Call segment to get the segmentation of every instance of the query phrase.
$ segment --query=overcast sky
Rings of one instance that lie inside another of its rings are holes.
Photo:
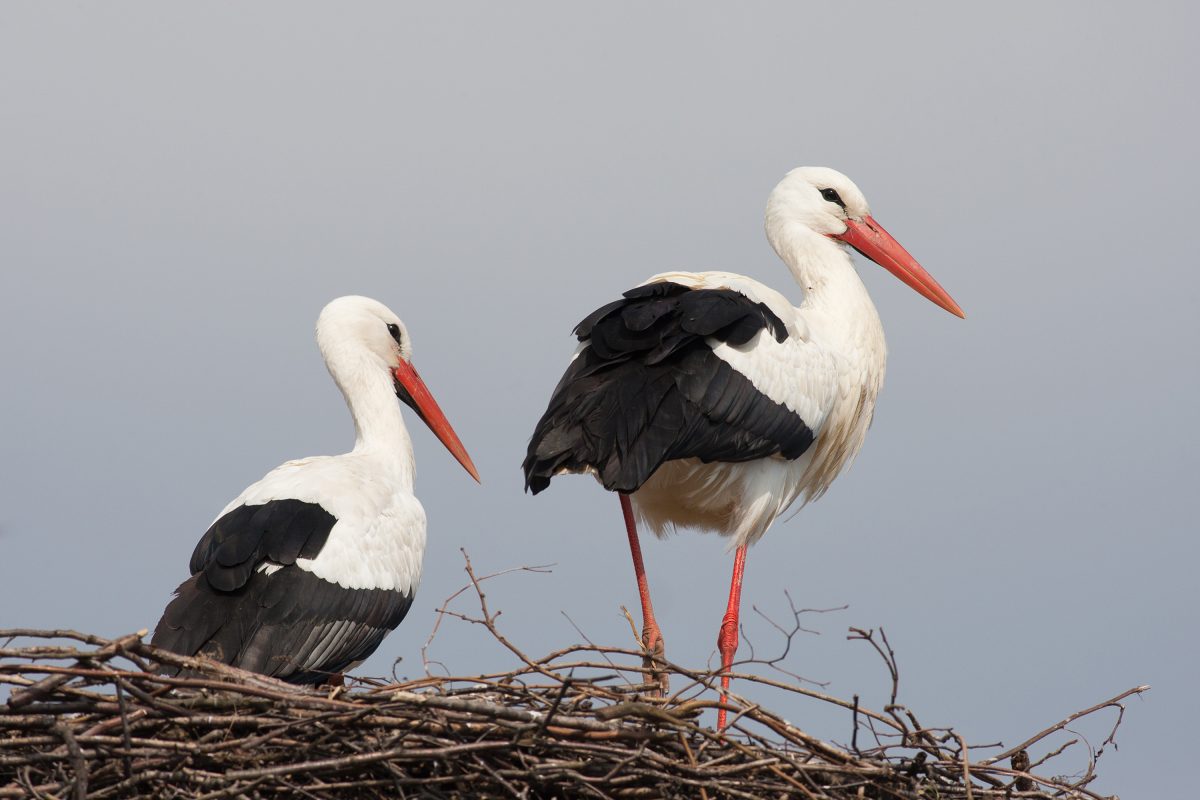
[[[786,614],[785,589],[803,607],[850,606],[808,622],[823,633],[798,641],[789,668],[876,707],[886,701],[887,677],[874,654],[843,637],[848,626],[885,627],[901,662],[901,698],[929,725],[956,725],[972,742],[1016,741],[1081,708],[1143,682],[1155,689],[1132,706],[1096,789],[1132,797],[1166,796],[1190,778],[1196,716],[1198,395],[1197,143],[1197,13],[1192,4],[1005,3],[979,4],[596,4],[323,5],[6,3],[0,7],[0,465],[0,626],[74,627],[112,636],[155,624],[201,533],[230,498],[283,459],[348,449],[353,428],[311,337],[317,311],[334,296],[363,292],[389,304],[409,325],[418,366],[484,475],[477,487],[410,414],[430,535],[423,584],[409,617],[359,672],[421,674],[420,651],[440,602],[463,583],[460,546],[485,570],[555,562],[553,574],[497,578],[489,593],[511,635],[535,654],[579,640],[564,611],[596,642],[629,643],[620,605],[637,605],[617,499],[586,478],[561,479],[536,499],[523,494],[519,468],[528,436],[573,349],[572,325],[652,273],[679,268],[742,271],[800,300],[799,291],[763,239],[761,217],[767,193],[789,167],[826,164],[848,173],[866,193],[875,215],[967,309],[965,322],[941,311],[870,263],[859,264],[886,326],[891,355],[874,425],[859,459],[825,498],[775,528],[749,553],[744,604],[748,637],[765,648],[778,638],[750,609]],[[657,610],[673,660],[700,666],[712,655],[732,564],[719,539],[690,534],[644,545]],[[433,653],[460,674],[509,665],[510,657],[461,624],[442,631]],[[797,703],[780,710],[817,735],[846,741],[850,719]],[[1098,746],[1108,719],[1081,729]]]

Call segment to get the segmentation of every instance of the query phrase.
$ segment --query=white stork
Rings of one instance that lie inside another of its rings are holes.
[[[343,455],[314,457],[286,462],[246,489],[221,512],[196,547],[190,561],[191,577],[180,585],[155,629],[152,644],[186,655],[201,654],[229,664],[297,683],[318,683],[336,676],[363,661],[404,618],[419,584],[426,538],[426,515],[413,492],[414,452],[396,397],[410,406],[477,482],[479,478],[472,461],[411,362],[412,345],[403,322],[383,304],[368,298],[348,295],[328,303],[319,316],[315,335],[328,370],[347,401],[356,429],[355,449]]]
[[[804,302],[796,308],[780,293],[745,276],[721,272],[674,272],[657,275],[586,317],[574,330],[581,344],[535,429],[523,464],[527,490],[537,494],[561,473],[588,472],[620,497],[643,610],[643,640],[648,652],[661,655],[663,638],[654,617],[634,515],[660,537],[680,526],[731,536],[735,557],[728,605],[718,637],[724,695],[738,641],[738,616],[746,551],[798,497],[806,502],[823,494],[861,448],[884,377],[886,350],[880,319],[844,245],[875,261],[931,301],[961,318],[964,313],[944,289],[872,218],[864,195],[845,175],[828,168],[804,167],[790,171],[769,195],[765,217],[766,237],[804,291]],[[725,727],[725,711],[720,709],[718,725]]]

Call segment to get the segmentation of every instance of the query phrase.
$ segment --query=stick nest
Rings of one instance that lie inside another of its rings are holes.
[[[1087,787],[1095,780],[1095,763],[1123,718],[1122,700],[1149,687],[1137,687],[1065,719],[999,754],[997,745],[970,747],[954,730],[924,728],[909,709],[894,703],[899,671],[883,633],[851,629],[851,637],[868,642],[888,665],[893,681],[892,701],[881,713],[798,685],[739,671],[733,681],[801,695],[805,701],[834,704],[845,714],[851,742],[839,745],[813,737],[768,709],[731,693],[730,727],[722,733],[707,725],[719,705],[718,676],[665,663],[674,692],[666,697],[653,696],[651,670],[638,650],[579,644],[536,659],[526,656],[501,633],[468,561],[468,573],[480,604],[479,617],[440,609],[439,624],[446,615],[480,624],[520,662],[510,672],[470,677],[429,677],[405,682],[357,681],[350,688],[300,688],[199,658],[186,658],[148,646],[142,632],[111,640],[67,630],[0,630],[0,684],[9,688],[7,703],[0,703],[0,797],[319,798],[429,797],[622,798],[968,798],[1101,798]],[[1116,709],[1116,724],[1098,752],[1089,746],[1086,768],[1072,778],[1042,776],[1040,768],[1079,740],[1049,748],[1075,719],[1108,708]],[[185,668],[181,678],[157,674],[158,663]],[[1036,745],[1050,751],[1031,764],[1029,755]]]

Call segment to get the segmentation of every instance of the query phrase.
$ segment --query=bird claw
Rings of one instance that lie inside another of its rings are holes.
[[[665,642],[659,630],[650,628],[645,628],[642,635],[642,643],[644,651],[643,667],[650,671],[645,674],[652,687],[647,694],[656,697],[664,697],[669,691],[669,674],[665,667]]]
[[[336,673],[331,673],[320,685],[324,687],[328,690],[327,699],[332,700],[336,699],[345,692],[345,674],[341,672]]]

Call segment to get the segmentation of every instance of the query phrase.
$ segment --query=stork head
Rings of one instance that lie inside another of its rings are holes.
[[[380,302],[361,296],[345,296],[333,300],[322,310],[317,323],[318,344],[332,375],[350,398],[345,370],[388,376],[398,398],[412,409],[475,480],[479,482],[479,475],[469,455],[431,393],[411,363],[412,344],[406,327],[396,314]]]
[[[846,244],[886,269],[927,299],[959,317],[966,317],[961,308],[940,285],[871,215],[866,198],[850,179],[838,171],[823,167],[800,167],[788,172],[769,196],[766,212],[767,234],[777,252],[783,255],[790,232],[800,229]]]

